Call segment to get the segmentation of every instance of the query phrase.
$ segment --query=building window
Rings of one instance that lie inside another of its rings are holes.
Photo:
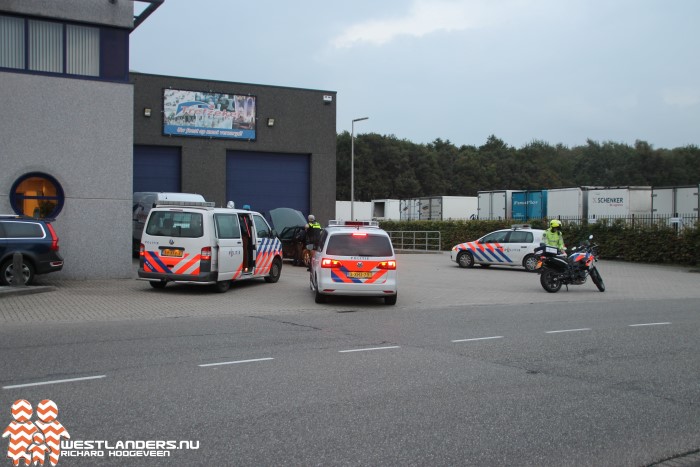
[[[98,28],[73,25],[66,25],[66,47],[67,51],[66,60],[66,72],[69,74],[92,76],[99,76],[99,62],[100,36]]]
[[[0,14],[0,68],[42,73],[59,74],[74,77],[91,77],[114,81],[128,82],[128,30],[109,27],[95,27],[83,25],[18,17]]]
[[[0,16],[0,67],[25,69],[25,47],[24,20],[20,18],[5,16]]]
[[[29,39],[29,70],[58,73],[63,73],[63,24],[43,21],[30,20],[28,23]]]
[[[33,172],[24,175],[14,182],[10,194],[10,203],[15,213],[31,217],[40,218],[56,218],[63,208],[65,198],[63,190],[61,186],[55,178],[45,173]]]

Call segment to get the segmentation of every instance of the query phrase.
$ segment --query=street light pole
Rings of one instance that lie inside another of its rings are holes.
[[[361,118],[353,119],[351,127],[351,220],[355,220],[354,215],[354,126],[355,122],[366,120],[370,117],[363,117]]]

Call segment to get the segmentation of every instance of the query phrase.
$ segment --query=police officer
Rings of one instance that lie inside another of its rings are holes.
[[[563,235],[561,231],[561,223],[558,219],[554,219],[550,221],[550,227],[544,231],[543,238],[544,242],[549,246],[555,247],[559,250],[560,254],[566,254],[565,251],[566,247],[563,239]]]
[[[310,271],[310,263],[314,255],[314,251],[317,246],[320,239],[320,235],[322,227],[315,219],[315,215],[311,214],[308,217],[308,222],[305,226],[306,236],[306,248],[310,251],[309,258],[309,264],[306,270]]]

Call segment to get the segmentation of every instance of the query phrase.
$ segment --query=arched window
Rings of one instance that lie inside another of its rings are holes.
[[[62,209],[64,204],[64,193],[61,186],[55,178],[47,174],[38,172],[32,172],[24,175],[15,181],[12,187],[10,195],[10,201],[12,208],[17,214],[39,218],[56,218]]]

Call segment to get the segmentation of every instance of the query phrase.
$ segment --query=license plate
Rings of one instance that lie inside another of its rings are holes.
[[[348,275],[349,278],[360,278],[365,279],[370,278],[373,276],[372,272],[366,271],[356,271],[352,272],[349,272]]]
[[[183,255],[183,251],[182,249],[172,248],[165,248],[161,250],[161,256],[174,257],[182,257]]]

